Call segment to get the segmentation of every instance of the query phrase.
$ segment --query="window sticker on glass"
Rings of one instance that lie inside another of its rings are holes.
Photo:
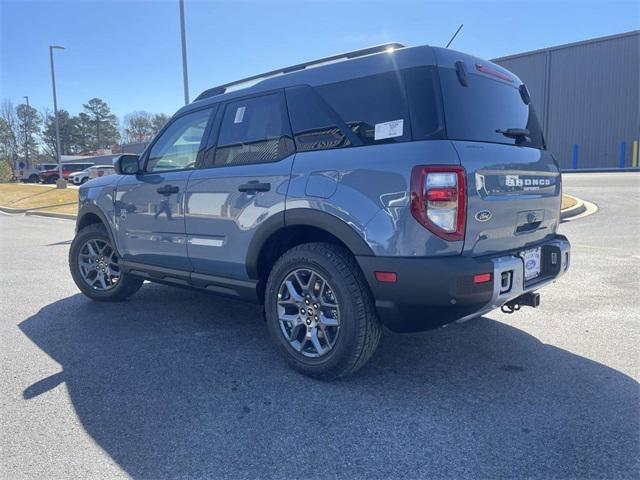
[[[243,107],[238,107],[236,110],[234,121],[235,124],[242,123],[246,108],[245,106],[241,106]]]
[[[381,123],[375,124],[375,129],[374,140],[380,140],[390,138],[398,137],[403,135],[403,119],[399,119],[401,120],[397,120]]]

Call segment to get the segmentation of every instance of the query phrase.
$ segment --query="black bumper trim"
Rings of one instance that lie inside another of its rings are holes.
[[[567,270],[570,246],[565,237],[559,235],[538,245],[543,247],[543,268],[541,277],[531,284],[524,282],[522,261],[518,255],[520,251],[512,251],[480,257],[453,256],[428,258],[357,256],[357,260],[368,282],[375,300],[378,314],[382,322],[394,332],[412,332],[433,329],[455,321],[467,320],[492,310],[523,293],[537,289],[555,279]],[[395,283],[378,282],[375,277],[375,271],[397,272],[397,279]],[[502,271],[512,272],[513,285],[503,292],[499,284]],[[477,274],[492,272],[492,281],[475,285],[473,277]],[[550,252],[558,252],[561,263],[554,266],[549,264]]]

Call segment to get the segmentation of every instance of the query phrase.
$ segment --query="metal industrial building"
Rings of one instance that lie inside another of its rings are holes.
[[[516,74],[528,86],[550,150],[559,161],[563,169],[638,167],[638,142],[640,138],[640,30],[631,32],[588,40],[499,58],[493,60]]]

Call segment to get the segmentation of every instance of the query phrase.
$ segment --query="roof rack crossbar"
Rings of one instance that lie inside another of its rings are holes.
[[[342,59],[350,59],[394,49],[402,48],[406,46],[396,42],[392,42],[375,46],[330,56],[314,60],[252,76],[239,80],[205,90],[194,101],[200,100],[225,93],[229,87],[256,80],[263,80],[277,75],[289,73],[305,69],[316,65],[330,62]]]

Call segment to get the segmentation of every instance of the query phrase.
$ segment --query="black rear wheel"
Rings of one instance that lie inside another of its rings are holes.
[[[295,247],[285,253],[275,264],[269,276],[265,293],[265,311],[269,331],[288,362],[297,370],[308,375],[325,379],[333,379],[350,374],[362,367],[375,352],[381,335],[381,327],[375,312],[373,300],[368,286],[351,253],[341,246],[322,243],[310,243]]]

